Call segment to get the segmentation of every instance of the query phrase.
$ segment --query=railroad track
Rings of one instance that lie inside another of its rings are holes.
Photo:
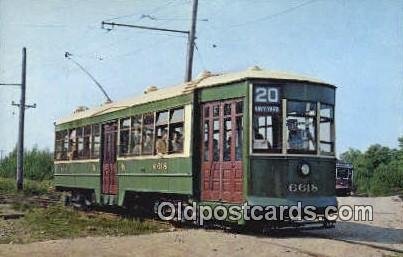
[[[54,193],[43,196],[28,196],[18,195],[4,194],[0,195],[0,204],[25,204],[32,205],[40,207],[46,207],[52,204],[56,204],[56,203],[60,202],[60,195],[55,193]]]

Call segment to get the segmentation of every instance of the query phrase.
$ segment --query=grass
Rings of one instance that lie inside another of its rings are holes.
[[[23,236],[19,238],[21,242],[39,241],[55,239],[91,236],[114,236],[133,235],[163,231],[168,229],[157,223],[142,221],[132,218],[126,218],[98,213],[94,214],[90,214],[71,209],[60,205],[54,205],[47,208],[35,208],[28,211],[26,215],[19,224],[24,231]]]
[[[37,205],[29,201],[36,196],[46,197],[55,194],[52,189],[52,181],[36,181],[24,180],[24,192],[17,192],[14,179],[0,178],[0,195],[7,195],[8,199],[12,199],[11,208],[20,212],[24,212],[25,216],[17,220],[4,220],[0,219],[0,243],[25,243],[57,239],[82,237],[91,236],[116,236],[133,235],[164,231],[168,230],[171,226],[151,221],[143,221],[133,218],[127,218],[107,213],[93,212],[83,212],[64,206],[60,203],[50,205],[46,208],[42,208]]]
[[[25,243],[58,239],[83,237],[90,236],[114,236],[135,235],[156,232],[161,232],[169,230],[169,225],[166,225],[151,221],[143,221],[133,218],[126,218],[109,214],[101,213],[87,213],[79,211],[59,205],[53,205],[46,208],[35,208],[29,209],[24,217],[18,220],[14,220],[7,224],[0,220],[0,233],[2,228],[1,222],[3,222],[3,227],[8,226],[8,233],[2,233],[6,235],[0,238],[0,243]]]

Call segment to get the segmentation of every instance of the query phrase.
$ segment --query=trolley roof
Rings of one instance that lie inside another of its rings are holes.
[[[172,87],[162,88],[155,91],[147,92],[146,94],[115,102],[102,104],[101,106],[91,108],[87,110],[76,112],[69,116],[60,119],[56,121],[56,125],[70,122],[81,119],[97,116],[103,114],[112,112],[138,105],[178,96],[190,93],[196,89],[216,86],[231,83],[248,79],[262,79],[285,80],[297,81],[314,83],[319,84],[330,85],[332,84],[314,78],[301,75],[284,72],[265,70],[255,66],[246,70],[238,72],[218,74],[213,74],[209,72],[204,72],[192,81],[180,84]]]

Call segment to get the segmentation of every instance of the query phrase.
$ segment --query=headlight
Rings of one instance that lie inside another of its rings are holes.
[[[308,164],[307,163],[303,163],[300,167],[300,171],[302,175],[307,176],[310,174],[310,168]]]

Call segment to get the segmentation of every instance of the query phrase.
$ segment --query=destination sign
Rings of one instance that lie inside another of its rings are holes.
[[[281,101],[280,91],[278,87],[269,86],[267,85],[254,85],[253,92],[253,108],[255,113],[264,114],[275,113],[279,113],[280,111],[280,99]]]

